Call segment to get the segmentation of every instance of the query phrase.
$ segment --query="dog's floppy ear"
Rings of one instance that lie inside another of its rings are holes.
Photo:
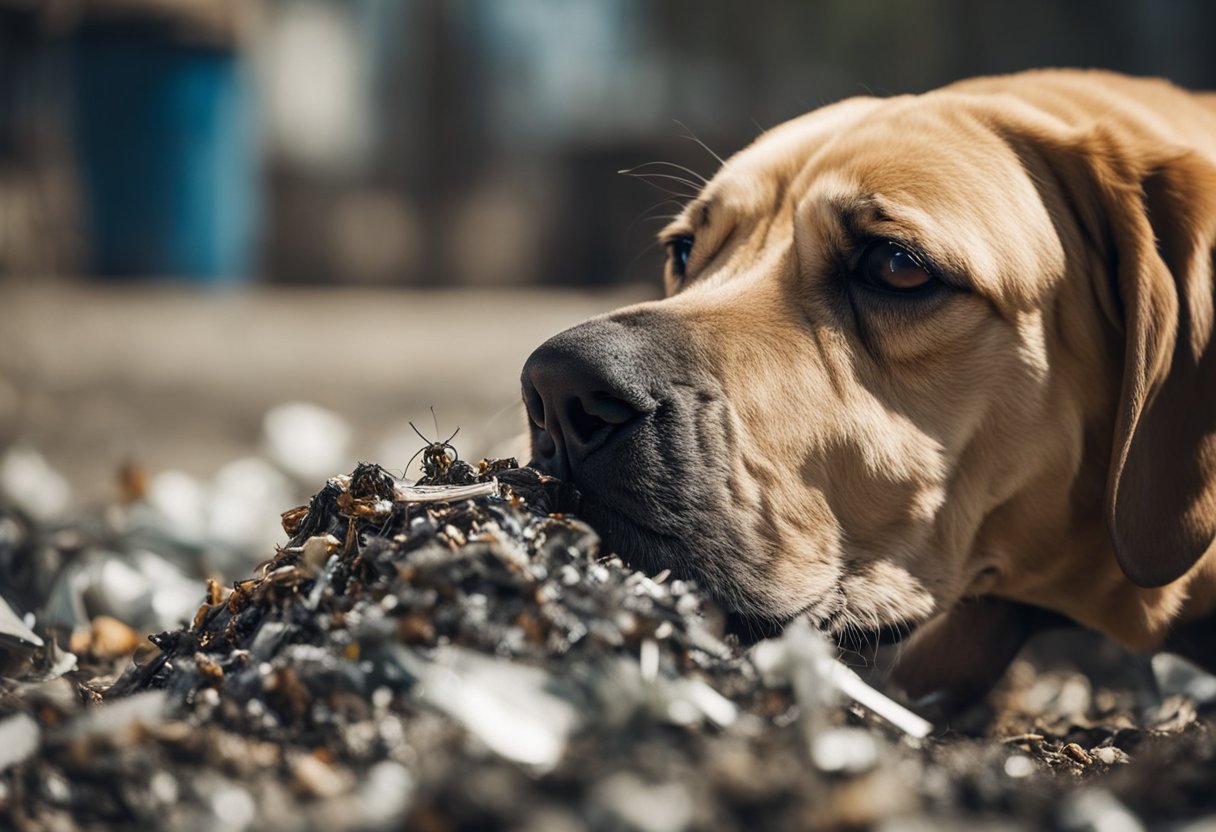
[[[1216,165],[1190,151],[1171,152],[1156,146],[1144,154],[1122,145],[1101,129],[1081,143],[1080,164],[1089,169],[1095,201],[1076,204],[1092,240],[1104,250],[1108,273],[1093,276],[1100,303],[1125,340],[1123,373],[1105,501],[1106,519],[1121,570],[1138,586],[1161,586],[1182,576],[1204,555],[1216,537],[1216,348],[1213,315],[1213,260],[1216,249]]]

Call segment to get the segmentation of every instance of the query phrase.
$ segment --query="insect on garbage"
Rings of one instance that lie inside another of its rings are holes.
[[[452,442],[460,431],[459,425],[446,440],[439,441],[438,421],[433,406],[430,409],[434,424],[436,440],[432,440],[425,436],[411,420],[408,424],[425,444],[410,460],[406,465],[407,474],[415,459],[421,456],[421,468],[424,476],[418,480],[417,485],[468,485],[475,481],[477,475],[472,466],[461,459]]]

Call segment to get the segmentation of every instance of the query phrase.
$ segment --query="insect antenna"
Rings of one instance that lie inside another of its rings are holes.
[[[432,440],[428,439],[425,435],[422,434],[420,430],[416,427],[412,421],[410,421],[409,424],[416,434],[428,445],[432,444]]]
[[[418,450],[410,459],[405,467],[405,471],[403,475],[407,475],[414,461],[430,446],[428,442],[428,446]]]

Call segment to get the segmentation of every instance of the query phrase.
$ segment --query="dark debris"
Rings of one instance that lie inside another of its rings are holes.
[[[596,533],[568,513],[576,498],[559,483],[510,460],[468,465],[443,446],[433,450],[427,485],[490,488],[474,499],[427,503],[375,464],[330,480],[307,505],[283,514],[288,541],[248,579],[200,588],[198,613],[184,627],[159,633],[120,673],[90,679],[84,671],[49,681],[10,683],[0,701],[0,828],[26,830],[90,828],[285,829],[419,828],[424,829],[829,829],[916,817],[933,828],[1107,828],[1112,819],[1188,820],[1211,810],[1216,743],[1193,701],[1178,697],[1149,712],[1073,676],[1016,668],[998,701],[995,736],[910,742],[860,709],[823,696],[801,698],[778,662],[755,660],[722,634],[722,615],[689,584],[636,573],[600,549]],[[809,630],[798,630],[776,644],[781,661],[824,647]]]

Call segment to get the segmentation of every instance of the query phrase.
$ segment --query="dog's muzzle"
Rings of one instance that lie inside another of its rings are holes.
[[[534,467],[568,482],[582,494],[579,511],[604,537],[607,544],[637,567],[654,571],[670,567],[677,576],[700,577],[711,590],[727,586],[736,559],[754,542],[746,524],[735,515],[729,490],[732,431],[727,400],[706,358],[697,351],[691,333],[676,316],[652,308],[625,311],[576,326],[547,341],[531,355],[522,372],[522,390],[531,425]]]

